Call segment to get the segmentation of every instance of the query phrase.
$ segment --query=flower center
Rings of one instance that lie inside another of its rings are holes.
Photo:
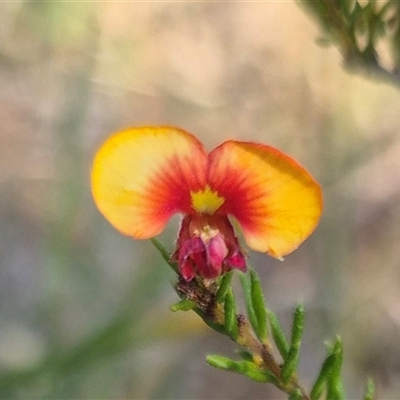
[[[177,242],[177,247],[170,260],[178,263],[180,274],[186,281],[190,281],[197,276],[209,280],[215,279],[226,272],[235,269],[246,271],[246,262],[245,257],[242,252],[232,226],[227,216],[213,216],[202,214],[195,215],[186,215],[183,219]]]
[[[210,214],[211,215],[225,202],[224,198],[218,195],[216,191],[211,190],[211,188],[207,185],[204,190],[200,190],[196,192],[191,192],[191,200],[193,209],[198,213]]]
[[[219,234],[219,230],[213,228],[208,225],[205,225],[201,230],[197,229],[194,229],[193,234],[193,236],[196,236],[201,238],[204,243],[209,243],[211,239],[215,237]]]

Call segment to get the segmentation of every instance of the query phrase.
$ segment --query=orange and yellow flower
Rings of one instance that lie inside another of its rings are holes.
[[[92,173],[92,191],[95,202],[103,216],[121,233],[137,239],[149,239],[161,233],[172,216],[178,212],[184,215],[177,243],[177,248],[173,256],[178,263],[181,275],[188,281],[198,275],[208,279],[212,279],[233,268],[246,270],[246,262],[228,216],[235,219],[241,227],[244,239],[250,248],[280,258],[295,250],[314,230],[319,220],[322,209],[321,188],[308,172],[295,161],[275,148],[260,144],[230,140],[223,143],[208,153],[196,137],[182,130],[171,127],[142,127],[130,129],[114,134],[102,146],[95,157]]]

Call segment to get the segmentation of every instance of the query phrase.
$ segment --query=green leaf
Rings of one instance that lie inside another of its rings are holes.
[[[303,399],[303,395],[300,389],[296,389],[290,393],[288,399],[291,400],[301,400]]]
[[[277,347],[283,359],[285,359],[289,351],[290,346],[286,338],[286,336],[280,323],[276,315],[272,311],[268,310],[268,319],[271,330],[272,336]]]
[[[257,274],[254,270],[250,270],[251,293],[251,297],[252,305],[257,321],[257,329],[255,332],[262,343],[267,339],[268,332],[267,331],[267,314],[264,297],[262,289],[260,280]]]
[[[178,268],[177,264],[170,261],[170,254],[163,244],[157,239],[156,238],[152,238],[150,239],[155,248],[159,251],[161,255],[166,262],[176,274],[179,274]]]
[[[224,334],[229,336],[229,334],[226,330],[225,326],[220,324],[218,324],[212,321],[204,312],[197,308],[194,308],[193,311],[197,313],[208,326],[215,331],[219,333]]]
[[[337,0],[337,3],[339,7],[340,12],[345,16],[348,17],[350,12],[350,8],[352,1],[348,0]]]
[[[298,363],[300,349],[302,336],[304,329],[305,313],[304,306],[301,304],[296,307],[294,314],[294,319],[292,327],[291,343],[290,348],[281,370],[281,379],[284,384],[287,384],[291,379],[296,371]]]
[[[175,304],[170,306],[171,311],[175,312],[180,311],[188,311],[193,310],[194,307],[196,307],[196,305],[193,301],[189,300],[181,300]]]
[[[335,356],[335,360],[332,366],[331,371],[328,377],[327,384],[327,398],[330,400],[345,400],[345,395],[342,382],[341,375],[341,370],[343,358],[343,351],[341,339],[338,335],[332,349],[331,354]]]
[[[348,18],[349,25],[349,29],[352,30],[353,35],[354,33],[355,25],[357,24],[359,19],[362,18],[362,17],[364,10],[363,8],[358,1],[355,1],[354,6]]]
[[[371,380],[373,379],[368,379],[366,386],[364,395],[363,400],[374,400],[375,398],[375,386],[373,381]]]
[[[332,368],[336,361],[336,354],[330,354],[325,360],[321,368],[321,370],[314,384],[310,394],[310,400],[319,400],[326,385],[327,380]]]
[[[303,304],[299,304],[296,308],[294,314],[294,320],[292,328],[292,330],[291,345],[296,344],[301,342],[302,337],[304,329],[305,317],[305,311],[304,306]]]
[[[258,323],[254,308],[253,308],[251,292],[251,283],[249,278],[247,274],[240,272],[239,275],[240,281],[244,292],[247,315],[251,325],[254,332],[257,332],[258,328]]]
[[[240,361],[242,362],[238,362],[238,372],[252,380],[263,383],[270,383],[277,384],[277,380],[270,371],[260,369],[257,365],[252,362],[244,361]]]
[[[235,371],[236,369],[236,361],[230,359],[226,357],[218,355],[210,355],[206,356],[206,362],[211,366],[217,369],[229,371]]]
[[[258,382],[269,383],[277,384],[276,378],[268,371],[260,369],[257,365],[252,362],[246,361],[235,361],[223,356],[215,355],[210,355],[206,357],[206,362],[213,367],[219,369],[238,373]]]
[[[250,270],[250,278],[247,274],[240,273],[240,279],[243,289],[248,317],[253,330],[256,335],[261,342],[265,341],[267,338],[267,311],[265,307],[265,303],[260,281],[255,271]]]
[[[226,330],[232,338],[232,339],[236,340],[238,336],[238,327],[236,317],[236,308],[235,301],[232,289],[230,288],[227,293],[225,297],[224,308],[225,322],[225,326]]]
[[[253,356],[249,351],[241,349],[237,353],[244,361],[248,361],[253,362]]]
[[[225,273],[222,278],[219,288],[216,294],[216,300],[218,303],[222,303],[227,293],[230,288],[231,281],[233,276],[233,270],[229,272]]]

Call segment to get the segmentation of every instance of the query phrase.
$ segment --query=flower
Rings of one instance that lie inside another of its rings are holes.
[[[172,216],[178,212],[184,215],[177,242],[177,247],[172,257],[178,264],[180,273],[187,282],[197,276],[207,279],[213,279],[232,269],[246,270],[246,262],[229,217],[235,219],[240,227],[245,241],[251,249],[281,258],[296,249],[315,229],[322,211],[322,196],[320,187],[307,171],[291,158],[273,147],[254,143],[229,140],[223,143],[207,154],[203,146],[196,137],[180,129],[172,127],[138,127],[119,132],[111,136],[103,145],[95,156],[92,172],[92,191],[95,203],[105,218],[121,233],[137,239],[149,239],[161,233]]]

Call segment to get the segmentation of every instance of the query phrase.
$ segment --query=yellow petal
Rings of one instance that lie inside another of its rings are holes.
[[[250,248],[262,252],[267,252],[274,257],[279,258],[295,250],[314,230],[318,223],[322,210],[322,195],[320,186],[307,171],[291,158],[279,151],[271,147],[257,144],[233,141],[227,141],[212,151],[209,156],[209,184],[212,190],[226,200],[218,212],[233,215],[238,221],[242,229],[244,237]]]
[[[178,212],[187,213],[191,211],[191,192],[200,191],[205,185],[205,178],[207,157],[202,145],[194,136],[180,129],[169,127],[142,127],[129,129],[115,134],[108,139],[99,150],[94,160],[92,172],[92,192],[96,205],[107,220],[120,232],[138,239],[144,239],[152,237],[160,233],[172,215]]]

